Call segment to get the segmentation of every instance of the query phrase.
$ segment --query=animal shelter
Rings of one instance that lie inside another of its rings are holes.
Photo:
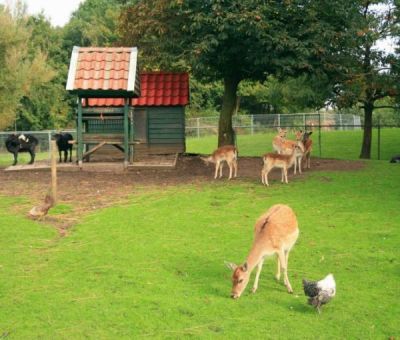
[[[72,53],[67,86],[69,92],[78,95],[77,124],[78,163],[82,164],[82,160],[89,161],[91,155],[101,149],[107,148],[113,152],[119,154],[123,153],[124,165],[127,166],[135,160],[151,155],[157,155],[176,154],[185,152],[185,107],[189,102],[189,78],[187,73],[157,72],[148,72],[138,73],[137,48],[85,48],[75,47]]]

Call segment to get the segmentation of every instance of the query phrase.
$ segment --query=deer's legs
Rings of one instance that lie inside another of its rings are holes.
[[[277,271],[275,277],[277,281],[279,281],[281,276],[281,267],[279,257],[277,254]]]
[[[257,270],[254,283],[253,285],[252,292],[255,293],[257,291],[258,287],[259,278],[262,268],[264,262],[264,258],[262,259],[261,259],[257,266]]]
[[[284,282],[287,289],[289,293],[293,293],[293,290],[289,281],[287,273],[287,263],[286,256],[288,256],[288,250],[285,255],[285,252],[282,248],[278,253],[279,259],[284,276]]]
[[[214,179],[216,179],[218,175],[218,171],[220,166],[220,162],[218,160],[215,165],[215,174]]]
[[[232,177],[233,169],[233,163],[232,161],[230,162],[226,162],[228,163],[229,171],[229,179],[228,177],[229,181]]]

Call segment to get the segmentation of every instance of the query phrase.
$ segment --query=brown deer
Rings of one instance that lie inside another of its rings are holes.
[[[304,146],[304,154],[303,158],[305,158],[305,167],[310,168],[310,161],[312,149],[313,142],[310,136],[312,134],[312,130],[311,132],[304,132],[302,139],[302,142]]]
[[[231,145],[228,145],[217,148],[209,157],[200,157],[206,164],[213,163],[215,164],[215,174],[214,178],[216,179],[218,175],[219,170],[219,178],[223,177],[222,176],[223,163],[225,160],[229,167],[229,181],[232,177],[233,171],[234,169],[234,177],[237,177],[237,164],[238,152],[236,147]]]
[[[301,165],[305,150],[304,147],[302,140],[303,136],[303,132],[300,130],[301,131],[296,131],[295,135],[296,137],[296,141],[288,140],[284,140],[282,146],[281,153],[284,154],[290,155],[292,151],[294,145],[297,145],[298,147],[296,150],[296,156],[294,166],[294,174],[298,173],[297,172],[297,167],[299,170],[300,175],[302,172]]]
[[[286,137],[287,131],[288,130],[284,129],[278,128],[278,133],[273,139],[272,144],[273,148],[278,154],[282,153],[283,145]]]
[[[268,179],[268,173],[274,168],[281,168],[282,177],[281,181],[287,183],[288,183],[287,174],[288,169],[294,164],[296,163],[297,150],[301,150],[301,143],[297,142],[296,144],[291,146],[292,152],[288,155],[284,154],[268,153],[263,156],[263,161],[264,165],[261,171],[261,179],[263,184],[269,186]]]
[[[256,266],[257,270],[252,290],[254,294],[258,287],[258,283],[263,264],[266,257],[277,254],[277,269],[276,278],[279,282],[282,268],[284,276],[284,283],[289,293],[293,292],[287,273],[289,253],[298,238],[299,232],[297,219],[295,213],[288,205],[278,204],[273,206],[256,221],[254,232],[254,239],[252,247],[246,261],[243,265],[238,266],[232,263],[227,263],[228,267],[233,270],[233,274],[232,279],[233,285],[231,293],[231,297],[235,299],[239,298],[245,289],[249,281],[251,273]]]

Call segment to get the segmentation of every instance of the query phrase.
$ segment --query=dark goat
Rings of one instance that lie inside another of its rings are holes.
[[[67,162],[68,156],[68,149],[70,153],[69,161],[72,162],[72,150],[73,144],[70,142],[73,141],[73,137],[71,134],[67,133],[58,133],[54,135],[59,152],[59,162],[62,162],[62,158],[61,156],[62,150],[64,153],[64,162]]]
[[[9,135],[5,143],[7,150],[14,155],[14,161],[13,165],[16,165],[18,161],[18,152],[29,152],[31,157],[29,164],[33,164],[35,157],[35,149],[38,144],[38,140],[34,136],[27,134],[13,134]]]

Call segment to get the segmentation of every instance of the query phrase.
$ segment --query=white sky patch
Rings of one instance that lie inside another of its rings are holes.
[[[73,11],[77,10],[80,4],[84,0],[26,0],[24,1],[28,6],[27,10],[28,14],[38,14],[43,11],[45,17],[49,19],[53,26],[64,26],[68,22]],[[16,2],[12,0],[0,0],[0,4],[11,6]]]

